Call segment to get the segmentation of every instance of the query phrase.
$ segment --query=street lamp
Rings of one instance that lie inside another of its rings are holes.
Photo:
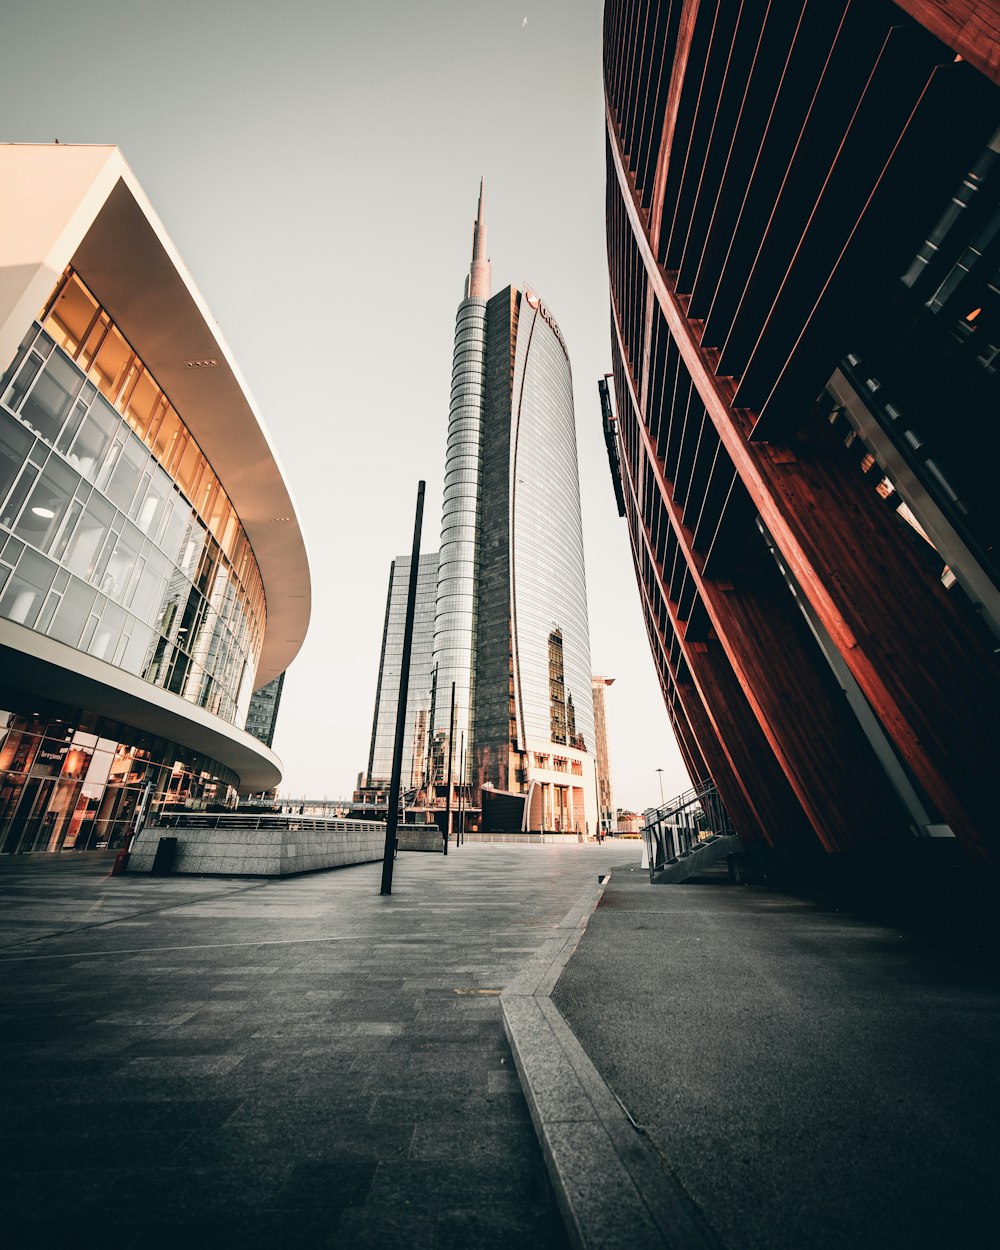
[[[661,808],[664,803],[663,782],[662,777],[664,770],[661,768],[657,768],[656,771],[658,775],[660,795],[661,799]]]

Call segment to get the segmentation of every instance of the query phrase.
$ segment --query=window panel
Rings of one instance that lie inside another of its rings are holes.
[[[19,537],[42,551],[48,551],[60,530],[80,481],[79,477],[56,456],[51,456],[45,468],[36,480],[15,529]]]
[[[110,504],[95,492],[91,497],[68,545],[63,562],[77,575],[88,580],[95,574],[101,553],[115,517],[115,511]]]
[[[54,443],[80,391],[84,378],[65,356],[57,351],[52,353],[46,367],[19,409],[22,419],[49,443]]]
[[[6,414],[0,412],[0,502],[6,497],[30,451],[35,440],[32,435]]]
[[[88,480],[95,481],[103,464],[120,425],[118,415],[100,396],[91,407],[70,448],[68,459]]]
[[[48,560],[27,548],[23,552],[16,568],[8,580],[0,600],[0,614],[10,620],[28,627],[33,627],[51,584],[55,566]]]

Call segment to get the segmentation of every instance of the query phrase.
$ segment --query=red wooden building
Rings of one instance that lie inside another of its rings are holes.
[[[834,853],[880,841],[954,835],[973,858],[998,860],[997,751],[1000,744],[1000,491],[996,480],[1000,431],[1000,2],[783,1],[607,0],[604,59],[607,129],[607,221],[617,433],[624,501],[648,633],[671,721],[692,778],[713,778],[743,839],[775,847],[817,844]]]

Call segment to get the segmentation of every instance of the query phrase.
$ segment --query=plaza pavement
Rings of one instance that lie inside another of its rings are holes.
[[[6,1245],[20,1246],[185,1247],[546,1247],[621,1250],[667,1245],[677,1250],[960,1250],[996,1245],[994,1206],[1000,1085],[996,1057],[1000,1004],[996,960],[791,891],[734,884],[716,868],[680,885],[650,887],[634,843],[564,847],[468,845],[450,855],[400,855],[391,900],[378,897],[378,864],[282,880],[108,878],[106,856],[34,857],[0,861],[2,1151]],[[554,1170],[561,1217],[544,1173],[543,1153]],[[515,1040],[519,1079],[502,1024]]]
[[[380,864],[281,879],[110,877],[106,855],[4,857],[0,862],[0,1147],[4,1243],[16,1249],[99,1245],[104,1250],[220,1246],[469,1249],[512,1246],[556,1250],[566,1242],[501,1021],[499,991],[547,941],[583,887],[623,855],[620,846],[518,847],[468,844],[450,855],[400,854],[391,898],[379,897]]]

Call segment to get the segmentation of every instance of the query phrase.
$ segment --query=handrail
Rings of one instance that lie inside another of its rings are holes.
[[[711,779],[700,781],[691,789],[669,800],[658,808],[647,810],[643,832],[648,856],[650,881],[669,864],[690,854],[700,844],[735,832],[720,795]]]
[[[302,830],[356,830],[379,826],[384,827],[385,821],[370,821],[287,815],[225,813],[221,814],[188,811],[162,813],[148,823],[155,827],[171,828],[180,827],[208,829],[224,828],[250,830],[273,829]]]

